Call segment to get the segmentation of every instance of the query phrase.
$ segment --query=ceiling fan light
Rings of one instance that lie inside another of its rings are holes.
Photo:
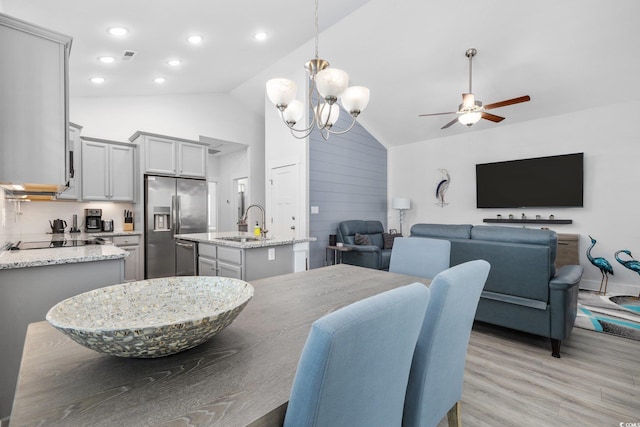
[[[318,93],[328,102],[332,104],[339,98],[348,86],[349,82],[349,75],[344,71],[337,69],[327,68],[317,73],[315,79]]]
[[[300,100],[294,99],[286,108],[283,112],[283,118],[285,122],[291,126],[295,125],[299,121],[303,114],[304,110],[304,105]]]
[[[321,127],[329,127],[333,126],[339,117],[340,112],[340,108],[337,104],[322,103],[315,107],[316,113],[316,117]]]
[[[462,115],[458,117],[458,121],[463,124],[467,126],[471,126],[476,123],[481,119],[482,115],[480,112],[471,112]]]
[[[297,90],[297,84],[292,80],[281,78],[275,78],[267,81],[266,86],[267,95],[270,101],[279,109],[285,109],[295,98]]]
[[[370,97],[370,92],[368,88],[361,86],[353,86],[348,88],[342,93],[341,100],[343,106],[352,116],[356,117],[367,107]]]

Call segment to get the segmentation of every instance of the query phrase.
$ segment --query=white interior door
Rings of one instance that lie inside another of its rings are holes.
[[[298,236],[299,225],[298,204],[298,187],[299,183],[298,176],[298,166],[294,164],[271,169],[271,196],[272,205],[270,210],[271,214],[270,235],[279,238],[292,238]]]

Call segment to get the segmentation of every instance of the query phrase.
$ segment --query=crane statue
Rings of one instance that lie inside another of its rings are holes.
[[[436,190],[436,197],[439,201],[437,204],[438,206],[443,207],[449,203],[445,203],[445,194],[449,186],[451,180],[448,171],[445,169],[439,169],[443,176],[441,180],[438,184]]]
[[[589,237],[591,240],[591,246],[587,250],[587,257],[592,264],[598,268],[599,268],[602,275],[602,279],[600,285],[598,293],[602,293],[602,286],[604,282],[604,294],[606,294],[607,287],[608,283],[608,274],[614,275],[613,269],[610,263],[606,259],[602,257],[598,257],[594,258],[591,254],[591,251],[597,242],[594,238],[589,235]]]
[[[616,252],[614,256],[617,261],[623,266],[628,269],[637,273],[640,274],[640,261],[634,259],[630,251],[626,249],[624,250],[620,250]],[[629,260],[624,260],[620,259],[618,255],[620,253],[624,253],[632,258]],[[640,293],[638,297],[640,299]]]

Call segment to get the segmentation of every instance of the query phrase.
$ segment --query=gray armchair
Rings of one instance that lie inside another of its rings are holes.
[[[342,253],[342,259],[343,263],[381,270],[388,270],[391,256],[391,249],[384,249],[384,227],[380,221],[348,220],[340,223],[337,230],[337,242],[342,242],[345,246],[349,246],[353,250]],[[369,238],[370,245],[356,245],[355,238],[355,234],[360,234]]]

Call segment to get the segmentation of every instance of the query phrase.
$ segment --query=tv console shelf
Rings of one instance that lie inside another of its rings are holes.
[[[482,222],[489,223],[497,223],[520,224],[572,224],[572,219],[505,219],[489,218],[485,218]]]

